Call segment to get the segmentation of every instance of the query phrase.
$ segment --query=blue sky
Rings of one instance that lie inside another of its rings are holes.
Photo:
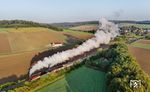
[[[46,23],[61,22],[65,22],[84,21],[97,20],[102,17],[104,17],[109,19],[113,19],[132,20],[150,20],[150,0],[0,0],[0,20],[7,19],[18,19],[29,20]]]

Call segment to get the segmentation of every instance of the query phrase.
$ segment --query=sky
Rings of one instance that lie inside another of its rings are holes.
[[[107,18],[108,19],[127,20],[150,20],[150,0],[0,0],[0,20],[11,20],[16,19],[25,20],[29,20],[37,22],[46,23],[51,23],[66,22],[70,22],[85,21],[98,20],[103,17]]]

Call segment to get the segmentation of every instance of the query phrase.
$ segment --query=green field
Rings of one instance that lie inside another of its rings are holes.
[[[132,46],[141,48],[150,49],[150,44],[146,44],[138,43],[133,43]]]
[[[150,44],[146,43],[142,43],[138,41],[137,41],[133,43],[132,42],[131,46],[140,48],[149,49],[150,49]]]
[[[105,84],[106,80],[105,73],[100,71],[95,70],[88,68],[84,67],[80,67],[82,68],[77,69],[66,75],[66,76],[59,80],[37,91],[38,92],[106,92],[106,82]]]

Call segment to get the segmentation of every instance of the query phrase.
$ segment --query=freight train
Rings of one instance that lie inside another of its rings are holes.
[[[51,72],[55,72],[65,68],[68,67],[72,66],[75,62],[83,61],[81,60],[87,57],[87,56],[91,56],[91,55],[95,54],[98,48],[94,48],[96,49],[92,49],[91,51],[84,52],[86,53],[81,54],[69,59],[70,60],[64,61],[66,62],[58,63],[58,64],[51,67],[47,67],[49,68],[45,67],[39,70],[37,70],[32,74],[29,76],[29,79],[30,81],[35,80],[39,78],[43,75]],[[104,44],[100,46],[102,47],[100,48],[106,48],[109,46]],[[34,64],[31,65],[31,66],[32,67]]]

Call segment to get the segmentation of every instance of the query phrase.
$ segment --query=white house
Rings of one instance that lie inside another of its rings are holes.
[[[59,47],[64,45],[61,43],[53,43],[55,42],[51,43],[51,47]]]
[[[55,42],[51,43],[45,46],[48,47],[59,47],[64,45],[61,43],[53,43]]]

